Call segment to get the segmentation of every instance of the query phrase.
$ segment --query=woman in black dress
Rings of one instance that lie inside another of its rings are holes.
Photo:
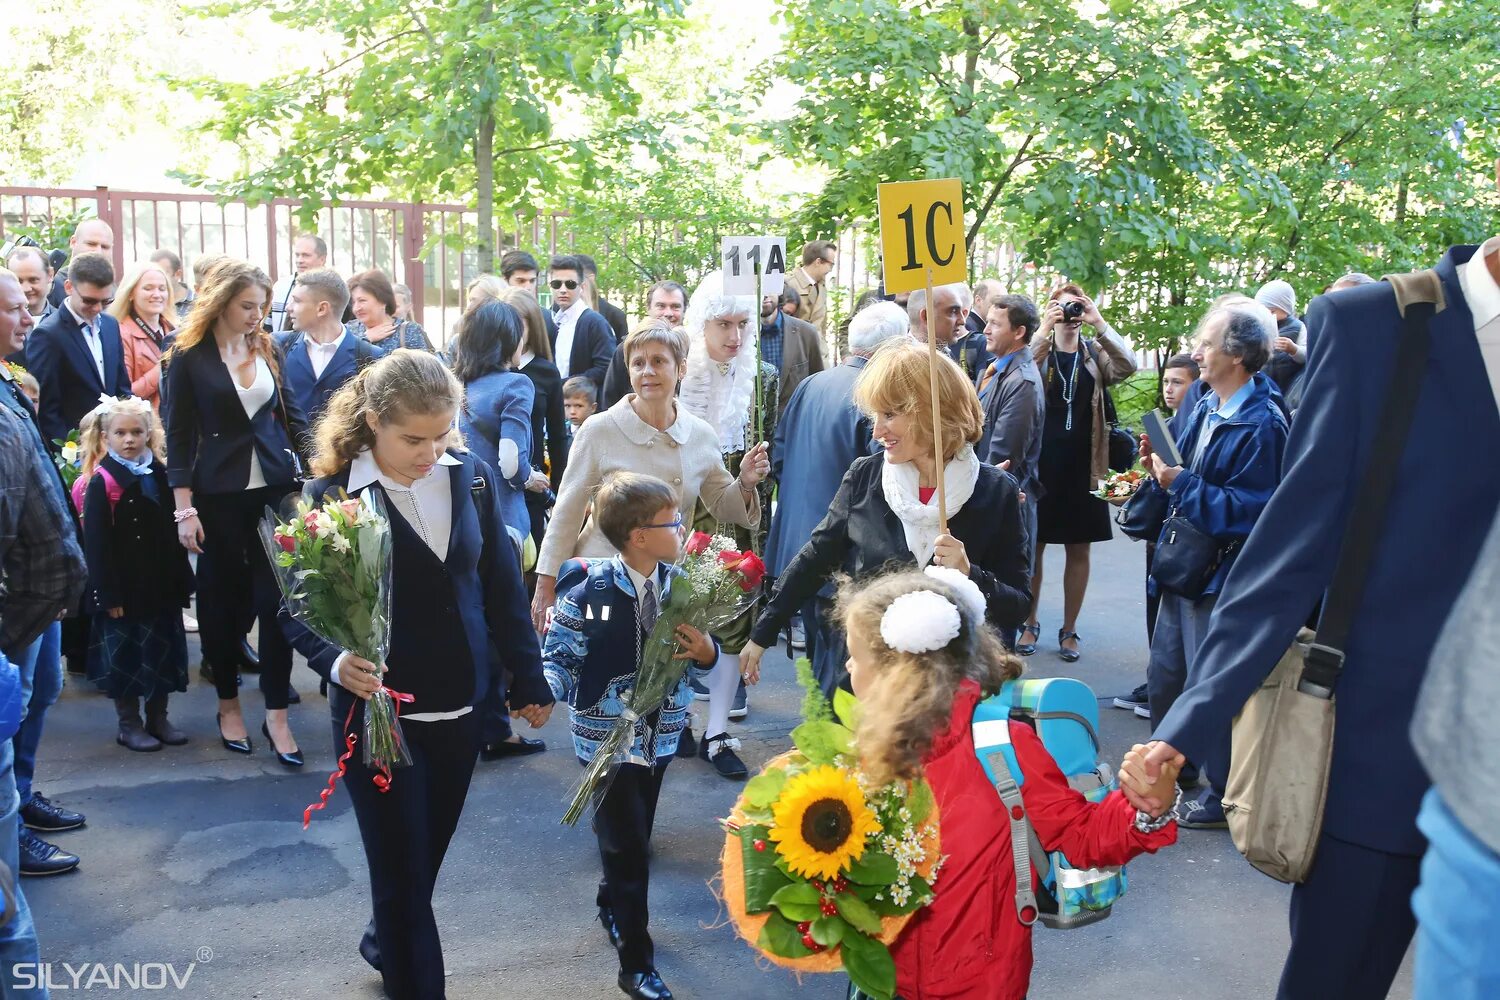
[[[498,298],[520,312],[525,328],[525,336],[516,369],[531,379],[535,390],[531,414],[532,432],[532,452],[530,464],[534,472],[526,488],[526,499],[533,539],[540,550],[548,514],[566,466],[568,445],[562,395],[562,378],[554,363],[541,308],[532,291],[513,286],[502,293]]]
[[[1123,380],[1137,369],[1132,352],[1078,285],[1069,283],[1052,291],[1033,350],[1046,390],[1047,406],[1038,474],[1043,488],[1038,507],[1038,535],[1031,586],[1032,602],[1027,622],[1018,638],[1017,653],[1033,655],[1040,632],[1037,614],[1043,576],[1043,553],[1048,543],[1065,546],[1064,619],[1058,634],[1060,655],[1067,662],[1078,660],[1080,637],[1076,629],[1090,574],[1090,544],[1111,539],[1112,529],[1108,504],[1091,494],[1108,475],[1108,423],[1104,412],[1107,387]],[[1083,323],[1093,327],[1097,335],[1086,340],[1081,334]]]

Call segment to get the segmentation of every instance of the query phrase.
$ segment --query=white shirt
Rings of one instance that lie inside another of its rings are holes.
[[[273,394],[275,385],[272,374],[265,360],[257,355],[255,361],[255,374],[253,382],[247,390],[231,372],[231,377],[247,417],[252,420],[270,400]],[[267,485],[256,450],[252,447],[250,454],[250,469],[249,476],[245,490],[256,489]]]
[[[319,379],[344,341],[347,336],[347,332],[341,331],[338,337],[326,344],[320,343],[308,335],[304,334],[304,343],[315,378]]]
[[[656,585],[656,575],[646,576],[639,573],[621,558],[620,563],[625,569],[633,587],[637,600],[638,615],[644,593],[644,586],[649,579],[654,589]],[[656,592],[657,607],[660,612],[661,594]]]
[[[566,380],[570,374],[570,361],[575,329],[579,318],[588,307],[580,296],[568,309],[555,314],[558,330],[554,351],[554,361],[562,378]]]
[[[81,332],[92,355],[100,380],[101,386],[107,384],[105,377],[102,341],[98,328],[99,321],[97,317],[91,322],[84,319],[73,309],[69,300],[64,301],[70,313],[81,328]]]
[[[278,280],[273,287],[272,303],[268,319],[272,333],[287,330],[291,321],[287,311],[290,293],[297,277],[293,275]]]
[[[350,494],[377,482],[383,487],[386,497],[441,561],[445,560],[451,535],[452,513],[451,473],[446,471],[448,467],[462,464],[459,460],[445,453],[427,476],[405,487],[381,471],[370,451],[366,448],[351,463],[347,489]],[[441,721],[460,717],[472,711],[472,706],[450,712],[402,714],[402,721]],[[346,650],[335,662],[329,674],[334,683],[339,683],[339,669],[348,655]]]
[[[1483,244],[1469,261],[1459,269],[1460,284],[1467,304],[1473,316],[1477,340],[1497,405],[1500,406],[1500,287],[1484,261],[1487,254],[1500,250],[1500,237],[1494,237]]]

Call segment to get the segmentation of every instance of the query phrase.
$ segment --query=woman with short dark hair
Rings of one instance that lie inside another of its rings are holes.
[[[468,314],[453,345],[451,367],[465,388],[465,402],[459,412],[459,427],[468,447],[497,471],[497,499],[504,522],[521,539],[532,530],[523,492],[532,475],[530,460],[532,449],[530,415],[535,393],[531,380],[513,369],[525,334],[521,318],[514,308],[500,301],[486,302]]]
[[[346,324],[347,333],[367,340],[385,355],[398,348],[432,351],[432,346],[424,330],[417,324],[408,319],[398,319],[395,287],[380,269],[370,269],[354,276],[348,282],[351,310],[355,318]]]

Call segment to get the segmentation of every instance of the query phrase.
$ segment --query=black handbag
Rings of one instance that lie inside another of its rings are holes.
[[[1169,512],[1169,494],[1149,480],[1116,511],[1115,520],[1123,533],[1132,539],[1156,542]]]
[[[1111,470],[1117,472],[1124,472],[1134,467],[1139,457],[1139,447],[1137,438],[1130,429],[1119,425],[1117,409],[1111,392],[1108,387],[1103,387],[1105,417],[1110,429],[1108,439],[1108,465]],[[1085,341],[1097,368],[1099,366],[1097,349],[1090,341]]]
[[[1222,564],[1238,545],[1237,541],[1225,546],[1186,518],[1178,515],[1174,508],[1163,524],[1156,547],[1152,565],[1152,577],[1161,588],[1193,601],[1201,597]]]

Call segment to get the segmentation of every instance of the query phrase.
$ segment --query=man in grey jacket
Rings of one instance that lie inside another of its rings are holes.
[[[1417,1000],[1463,1000],[1500,996],[1500,953],[1494,946],[1500,939],[1500,734],[1495,717],[1500,705],[1500,523],[1497,519],[1469,580],[1439,637],[1420,694],[1411,734],[1418,756],[1434,783],[1423,802],[1417,825],[1429,840],[1412,906],[1419,920],[1415,983]]]
[[[1037,524],[1037,502],[1044,492],[1037,474],[1046,409],[1045,393],[1039,371],[1028,347],[1041,322],[1036,305],[1021,295],[999,295],[990,301],[985,330],[986,349],[994,358],[980,377],[980,401],[986,419],[977,451],[981,460],[994,465],[1010,462],[1006,467],[1016,479],[1023,493],[1022,518],[1030,551],[1034,553]],[[1007,644],[1012,646],[1014,637],[1009,635]]]

